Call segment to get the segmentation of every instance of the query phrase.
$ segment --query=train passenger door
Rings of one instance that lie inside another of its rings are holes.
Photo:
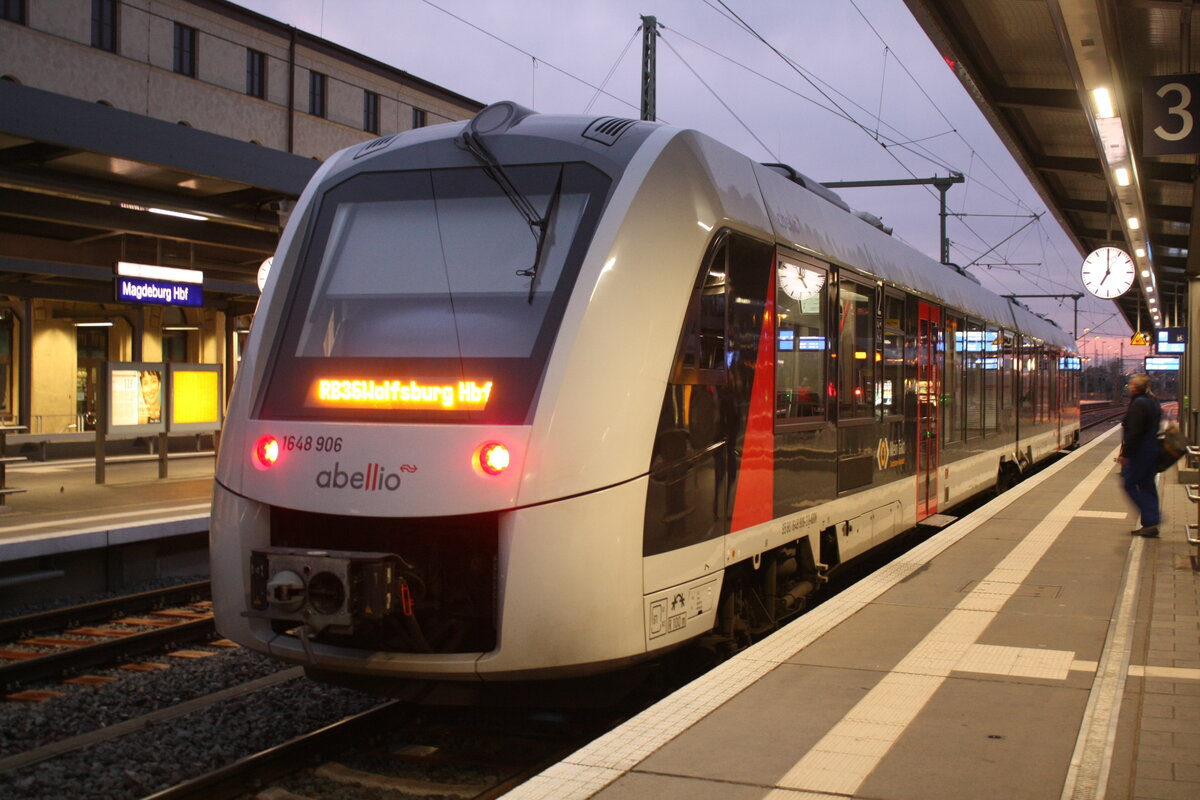
[[[918,306],[917,369],[916,446],[917,512],[916,517],[919,521],[938,512],[938,502],[939,432],[941,380],[939,343],[941,339],[941,312],[939,308],[921,301]]]

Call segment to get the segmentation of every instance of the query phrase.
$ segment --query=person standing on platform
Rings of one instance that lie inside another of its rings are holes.
[[[1124,489],[1139,511],[1141,526],[1130,533],[1151,538],[1157,535],[1161,517],[1156,482],[1156,464],[1160,448],[1157,437],[1161,415],[1161,409],[1157,400],[1151,392],[1150,380],[1147,374],[1134,374],[1127,384],[1131,399],[1122,423],[1123,437],[1119,458]]]

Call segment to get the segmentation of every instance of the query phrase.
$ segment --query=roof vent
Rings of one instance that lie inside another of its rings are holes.
[[[853,215],[888,235],[892,235],[894,230],[890,227],[885,225],[881,218],[867,211],[861,210],[853,211]]]
[[[850,212],[850,208],[839,195],[815,180],[799,172],[789,165],[781,163],[763,163],[762,165],[781,175],[796,184],[816,194],[845,211]]]
[[[582,134],[583,138],[589,139],[609,146],[613,145],[623,134],[636,124],[638,120],[610,117],[603,117],[593,121]]]
[[[356,159],[369,154],[386,148],[396,136],[394,134],[379,138],[368,143],[364,146],[352,157]]]

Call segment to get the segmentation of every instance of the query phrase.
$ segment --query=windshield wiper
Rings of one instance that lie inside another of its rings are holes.
[[[504,168],[486,146],[479,135],[468,129],[460,133],[455,142],[472,154],[481,164],[485,173],[496,183],[529,226],[536,243],[534,263],[530,268],[515,270],[518,276],[531,278],[528,302],[532,304],[537,278],[551,222],[556,212],[561,194],[562,180],[562,169],[560,168],[557,184],[544,216],[538,214],[532,203],[515,185]]]
[[[516,271],[516,275],[530,278],[529,294],[527,300],[528,304],[532,304],[538,277],[550,232],[556,218],[562,191],[563,171],[561,167],[555,188],[548,204],[545,216],[538,221],[538,231],[534,262],[531,268]]]

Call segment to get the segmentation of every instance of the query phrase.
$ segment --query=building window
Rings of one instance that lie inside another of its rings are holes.
[[[380,133],[379,124],[379,95],[373,92],[364,90],[363,115],[363,130],[375,134]]]
[[[0,19],[19,24],[26,24],[25,0],[0,0]]]
[[[426,126],[427,122],[427,118],[426,111],[417,108],[413,108],[412,113],[412,128],[414,129]]]
[[[117,49],[117,0],[92,0],[92,46],[101,49],[115,53]]]
[[[326,117],[326,99],[327,75],[313,71],[310,72],[309,91],[309,113],[315,116],[322,117]]]
[[[196,50],[196,29],[175,22],[174,27],[174,71],[179,74],[195,78],[196,74],[197,55]]]
[[[266,73],[267,63],[265,53],[247,48],[246,71],[246,94],[258,98],[265,98],[266,92]]]

